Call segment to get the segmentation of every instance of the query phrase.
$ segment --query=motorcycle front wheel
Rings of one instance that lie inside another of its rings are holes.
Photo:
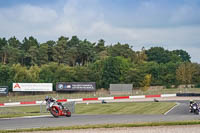
[[[53,116],[57,118],[58,116],[59,118],[59,111],[56,107],[52,107],[50,110],[50,112]]]
[[[69,111],[66,112],[66,117],[71,117],[71,112]]]
[[[194,113],[197,115],[199,115],[199,110],[195,110]]]

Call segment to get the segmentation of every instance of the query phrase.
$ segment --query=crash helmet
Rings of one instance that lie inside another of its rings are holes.
[[[45,99],[46,102],[49,98],[49,96],[46,96]]]
[[[194,103],[194,101],[192,100],[190,100],[190,104]]]

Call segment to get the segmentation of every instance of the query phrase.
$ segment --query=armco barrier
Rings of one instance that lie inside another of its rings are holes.
[[[185,97],[191,97],[200,96],[200,93],[178,93],[175,95],[182,97],[180,96]]]
[[[108,97],[101,97],[91,98],[87,98],[71,99],[59,99],[56,101],[61,102],[69,102],[73,101],[77,102],[88,101],[93,101],[108,100],[126,99],[136,99],[151,98],[167,97],[175,97],[178,95],[174,94],[162,94],[160,95],[147,95],[131,96],[124,96]],[[21,102],[5,103],[0,103],[0,107],[13,106],[28,105],[40,105],[40,104],[44,102],[42,101],[31,101],[29,102]]]

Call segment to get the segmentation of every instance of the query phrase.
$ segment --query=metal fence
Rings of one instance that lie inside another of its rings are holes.
[[[132,89],[133,87],[132,86],[134,85],[130,84],[110,84],[110,88],[109,89],[110,95],[131,95],[132,93]]]

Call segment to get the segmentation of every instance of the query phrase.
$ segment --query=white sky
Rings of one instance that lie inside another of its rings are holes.
[[[6,37],[7,39],[14,36],[21,40],[26,36],[33,36],[38,39],[38,41],[42,43],[48,40],[57,40],[61,35],[69,37],[76,35],[81,39],[88,39],[89,41],[96,42],[100,39],[104,39],[107,45],[114,44],[118,42],[123,43],[127,43],[133,46],[133,50],[140,50],[143,46],[147,49],[154,46],[161,46],[168,50],[181,49],[186,50],[191,56],[192,61],[200,63],[200,58],[199,54],[200,48],[200,3],[196,0],[177,0],[173,1],[167,0],[160,0],[159,2],[156,0],[124,0],[124,2],[118,0],[114,1],[110,0],[61,0],[57,3],[47,3],[49,4],[42,3],[32,4],[27,1],[22,3],[19,2],[9,6],[0,6],[0,37]]]

